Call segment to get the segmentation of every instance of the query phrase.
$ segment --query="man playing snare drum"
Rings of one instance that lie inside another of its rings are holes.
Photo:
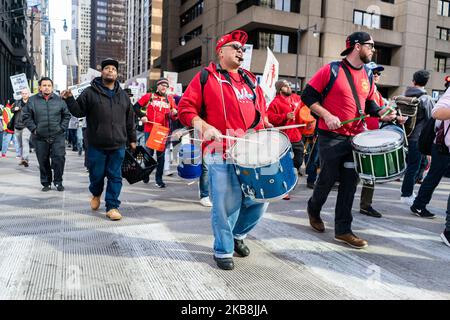
[[[302,101],[315,113],[319,116],[319,152],[321,160],[321,170],[312,196],[308,201],[307,210],[311,226],[318,232],[325,232],[325,227],[320,215],[321,210],[335,182],[339,176],[340,182],[335,210],[335,240],[359,249],[367,247],[369,242],[354,235],[351,228],[352,218],[351,210],[357,186],[358,178],[353,158],[351,141],[354,136],[364,131],[364,121],[356,121],[343,125],[342,122],[368,114],[375,117],[384,115],[383,121],[391,121],[397,116],[394,110],[385,116],[386,110],[381,109],[375,101],[375,86],[364,65],[371,61],[374,51],[374,41],[368,33],[362,32],[356,32],[347,37],[346,48],[340,55],[347,57],[339,63],[333,63],[325,66],[316,73],[306,87],[302,95]],[[331,71],[337,76],[331,88],[329,87]]]
[[[243,196],[238,178],[232,163],[227,161],[223,151],[234,141],[226,138],[222,135],[242,136],[250,127],[256,130],[264,128],[266,104],[263,93],[259,86],[255,86],[256,79],[253,74],[240,68],[245,50],[244,46],[248,37],[245,32],[238,30],[221,37],[217,43],[216,51],[220,64],[213,63],[196,75],[188,87],[179,104],[179,117],[182,123],[187,126],[192,126],[201,133],[203,139],[209,143],[204,153],[209,172],[210,194],[213,205],[211,212],[214,238],[214,259],[220,269],[229,270],[234,269],[233,251],[242,257],[248,256],[250,251],[243,241],[249,232],[253,229],[268,207],[267,203],[257,203]]]

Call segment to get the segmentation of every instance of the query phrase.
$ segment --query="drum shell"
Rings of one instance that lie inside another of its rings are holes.
[[[185,164],[181,163],[177,168],[178,174],[181,178],[186,179],[199,179],[202,173],[202,164],[190,165],[192,164]]]

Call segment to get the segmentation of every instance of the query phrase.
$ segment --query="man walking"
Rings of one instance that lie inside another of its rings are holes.
[[[364,131],[364,123],[360,121],[352,122],[343,126],[342,122],[367,114],[378,118],[385,113],[378,105],[375,100],[375,87],[367,70],[364,65],[370,62],[374,53],[374,40],[367,32],[356,32],[347,37],[346,48],[340,55],[346,57],[338,64],[333,63],[325,66],[316,73],[306,87],[302,95],[302,101],[315,113],[320,117],[318,127],[319,136],[318,140],[321,163],[321,170],[312,197],[308,200],[307,211],[312,228],[318,232],[325,232],[325,226],[320,217],[321,211],[336,180],[340,179],[335,211],[335,240],[345,243],[354,248],[361,249],[368,246],[368,242],[356,236],[352,231],[351,225],[353,217],[351,211],[358,180],[358,175],[355,170],[351,141],[354,136]],[[390,115],[385,116],[382,120],[391,121],[396,117],[396,112],[392,111]],[[330,77],[332,71],[336,78],[334,84],[329,89]],[[323,92],[328,92],[327,96]]]
[[[42,191],[49,191],[53,182],[58,191],[64,191],[63,181],[63,177],[65,162],[65,134],[71,116],[66,104],[60,97],[53,93],[53,82],[49,77],[44,77],[39,82],[39,93],[29,99],[28,103],[23,110],[23,121],[25,125],[35,137],[35,146],[40,172],[40,181],[43,186]]]
[[[14,105],[12,110],[14,114],[15,124],[15,134],[18,147],[21,151],[21,160],[19,164],[26,167],[30,166],[29,165],[30,141],[31,133],[25,126],[23,119],[23,109],[27,104],[30,97],[30,93],[28,89],[21,90],[22,99],[17,101]]]
[[[88,157],[90,185],[89,189],[92,194],[90,204],[92,210],[98,210],[101,202],[101,196],[104,190],[104,179],[107,178],[107,185],[105,197],[106,209],[106,216],[112,220],[120,220],[122,216],[119,211],[120,202],[119,198],[122,186],[121,166],[125,155],[125,149],[129,143],[132,149],[136,148],[135,120],[131,102],[126,92],[122,90],[117,80],[119,62],[112,59],[106,59],[101,63],[102,69],[101,76],[94,79],[89,87],[75,100],[70,90],[63,91],[61,95],[67,102],[71,113],[76,117],[86,117],[87,125],[87,133],[89,144]]]

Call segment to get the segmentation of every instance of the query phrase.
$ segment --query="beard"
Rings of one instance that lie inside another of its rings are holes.
[[[282,94],[287,97],[288,97],[292,95],[292,92],[283,92],[282,90]]]
[[[372,59],[371,58],[369,55],[360,54],[360,58],[362,62],[363,61],[366,64],[370,63]]]

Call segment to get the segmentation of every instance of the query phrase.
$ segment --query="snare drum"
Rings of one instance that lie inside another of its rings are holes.
[[[384,129],[372,130],[361,133],[354,137],[352,142],[354,159],[357,171],[361,179],[371,183],[383,183],[395,180],[404,174],[406,167],[406,157],[404,145],[404,136],[399,132],[387,127]]]
[[[268,129],[246,134],[243,138],[249,141],[239,141],[230,149],[230,156],[235,166],[235,169],[244,195],[251,198],[254,202],[268,202],[282,199],[287,194],[294,189],[298,180],[297,172],[294,167],[293,162],[294,156],[289,138],[283,133],[274,129]]]

